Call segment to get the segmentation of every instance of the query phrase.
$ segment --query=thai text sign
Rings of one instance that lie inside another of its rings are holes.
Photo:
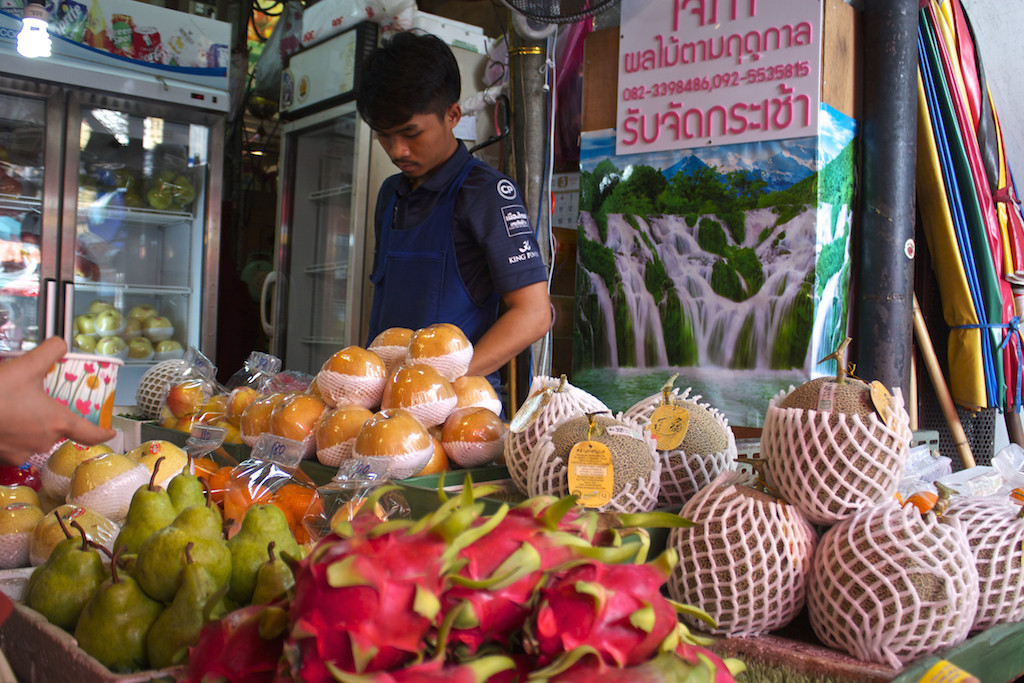
[[[622,0],[618,75],[616,155],[816,135],[819,97],[822,9],[821,0]]]

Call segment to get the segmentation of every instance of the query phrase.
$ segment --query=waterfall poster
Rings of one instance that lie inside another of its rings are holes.
[[[812,377],[834,372],[834,362],[818,364],[847,334],[850,241],[855,172],[856,122],[827,105],[820,105],[817,136],[615,156],[615,130],[584,132],[581,141],[580,205],[572,383],[598,396],[616,413],[657,392],[667,378],[678,372],[675,387],[686,388],[725,414],[731,425],[760,427],[771,397]]]

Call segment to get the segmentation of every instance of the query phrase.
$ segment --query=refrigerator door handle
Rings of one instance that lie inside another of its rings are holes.
[[[44,281],[44,316],[43,337],[40,341],[50,338],[56,334],[57,311],[57,281],[53,278],[46,278]]]
[[[71,349],[74,335],[74,306],[73,302],[74,292],[74,283],[65,281],[64,286],[64,317],[63,334],[68,348]]]
[[[273,336],[274,332],[274,325],[267,320],[267,312],[268,292],[272,284],[274,287],[274,292],[271,302],[273,304],[272,308],[276,308],[276,284],[278,277],[278,271],[274,270],[267,274],[262,285],[259,310],[260,314],[260,322],[264,333],[269,336]],[[272,320],[276,316],[276,312],[272,310],[271,315]]]

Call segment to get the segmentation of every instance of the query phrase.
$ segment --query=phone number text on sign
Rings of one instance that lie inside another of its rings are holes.
[[[645,86],[637,86],[624,88],[620,94],[623,101],[640,100],[650,97],[663,97],[680,93],[704,91],[710,92],[722,88],[787,79],[804,77],[809,75],[811,71],[810,65],[805,61],[746,70],[745,72],[736,71],[710,76],[694,77],[665,82],[658,82]]]
[[[801,137],[816,134],[821,52],[820,34],[822,6],[818,0],[641,0],[623,0],[618,73],[616,154],[642,153],[701,146]]]

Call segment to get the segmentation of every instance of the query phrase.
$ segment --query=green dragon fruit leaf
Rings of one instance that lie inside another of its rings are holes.
[[[536,548],[528,542],[524,542],[518,549],[507,557],[495,570],[491,576],[484,579],[474,580],[458,575],[451,576],[452,583],[476,590],[499,590],[515,583],[524,577],[540,569],[542,564],[542,558]]]
[[[593,655],[600,658],[601,654],[596,648],[588,645],[582,645],[566,652],[558,657],[549,665],[531,672],[526,683],[543,683],[569,669],[586,656]]]
[[[579,594],[590,595],[595,600],[594,611],[599,614],[607,603],[607,589],[602,584],[594,582],[578,581],[574,583],[574,588]]]
[[[613,516],[620,526],[616,528],[684,528],[694,526],[694,522],[675,513],[662,511],[652,511],[650,512],[628,513],[619,513]]]
[[[268,641],[276,638],[282,633],[289,628],[289,616],[287,610],[281,607],[267,607],[260,616],[260,621],[258,631],[261,638]]]
[[[553,504],[546,509],[542,518],[543,523],[546,528],[553,531],[557,529],[560,522],[569,511],[575,507],[578,496],[570,495],[559,499]]]
[[[675,608],[676,612],[680,614],[694,617],[708,624],[712,627],[717,627],[717,623],[709,614],[695,606],[674,601],[670,599],[667,601]]]
[[[328,584],[334,588],[340,588],[360,586],[374,586],[375,584],[370,578],[366,577],[354,567],[357,557],[353,555],[349,555],[340,560],[331,563],[327,569],[327,574]]]
[[[631,626],[649,634],[653,631],[655,625],[656,615],[652,605],[649,603],[645,603],[645,606],[631,613],[629,617],[629,622]]]
[[[437,595],[421,586],[417,584],[415,590],[415,594],[413,604],[413,611],[417,614],[432,621],[440,611],[441,607],[440,601]]]

